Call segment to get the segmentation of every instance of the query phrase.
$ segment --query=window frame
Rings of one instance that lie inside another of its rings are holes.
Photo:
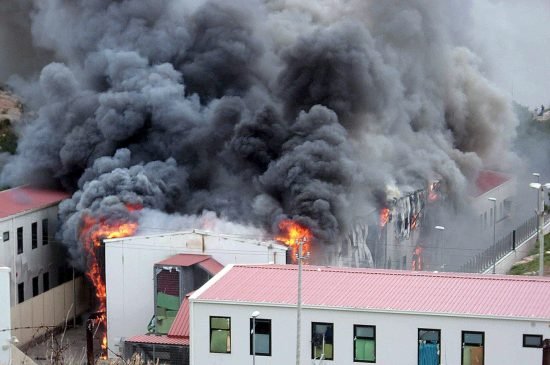
[[[256,349],[256,356],[272,356],[272,323],[271,319],[263,318],[257,318],[255,319],[256,323],[256,334],[258,334],[257,330],[258,328],[258,323],[261,322],[268,323],[269,325],[269,349],[268,353],[258,353],[258,349]],[[252,345],[253,343],[252,328],[253,330],[253,318],[250,318],[250,334],[249,339],[250,337],[249,345],[250,343],[249,355],[253,355]]]
[[[17,233],[16,238],[17,236],[17,254],[23,254],[24,252],[24,231],[23,227],[18,227],[16,231]]]
[[[461,332],[461,365],[464,365],[464,346],[472,346],[476,345],[483,348],[483,364],[485,365],[485,332],[477,331],[472,331],[464,330],[462,331]],[[482,342],[481,346],[478,345],[479,344],[467,343],[465,341],[465,335],[467,334],[480,334],[482,337]]]
[[[522,339],[523,337],[523,339],[522,343],[524,348],[543,348],[543,335],[537,334],[523,334]],[[539,339],[540,341],[540,345],[536,346],[526,344],[526,338],[528,337],[535,337]]]
[[[426,332],[430,331],[437,332],[438,334],[438,347],[439,345],[438,352],[438,364],[441,364],[441,329],[429,328],[418,328],[417,335],[418,340],[417,349],[417,363],[420,363],[420,349],[419,347],[421,339],[420,338],[420,332],[422,331],[426,331]]]
[[[354,324],[353,327],[353,362],[368,363],[376,363],[376,326],[374,325],[366,325]],[[356,359],[356,339],[358,338],[362,339],[373,340],[374,342],[374,361],[364,360],[360,360]],[[356,333],[356,329],[359,327],[365,327],[372,328],[373,332],[373,336],[371,337],[358,336]]]
[[[24,302],[25,298],[25,293],[24,282],[22,282],[17,284],[17,288],[18,292],[17,299],[18,304]]]
[[[50,288],[49,272],[47,271],[43,273],[43,280],[42,278],[43,284],[43,292],[45,292],[49,290]]]
[[[39,278],[40,277],[36,276],[32,278],[32,296],[35,297],[39,295],[40,293],[39,282]]]
[[[231,354],[232,349],[231,328],[231,317],[221,316],[210,316],[209,319],[209,352],[211,353],[224,354]],[[229,335],[229,351],[222,352],[212,351],[212,335],[213,331],[219,331],[217,330],[224,331],[228,331]],[[228,319],[229,323],[229,329],[217,328],[213,328],[212,325],[212,319],[215,319]]]
[[[42,219],[42,224],[41,228],[42,232],[42,245],[44,246],[49,244],[49,223],[48,218],[44,218],[46,219]]]
[[[37,222],[33,222],[31,225],[31,249],[35,249],[38,248],[38,224]]]
[[[331,326],[333,335],[332,338],[332,342],[330,343],[332,346],[332,357],[328,358],[329,357],[325,357],[324,360],[331,361],[335,360],[334,359],[334,323],[326,322],[311,322],[311,359],[315,359],[315,347],[313,339],[313,337],[315,333],[314,331],[315,325],[326,325]],[[325,342],[326,346],[327,342]]]

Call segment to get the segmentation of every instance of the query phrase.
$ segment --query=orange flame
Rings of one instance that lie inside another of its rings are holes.
[[[438,200],[439,198],[439,192],[438,194],[439,186],[439,182],[434,182],[429,185],[428,201],[430,202],[434,202]]]
[[[312,233],[308,228],[301,225],[289,219],[284,219],[279,224],[279,229],[281,230],[281,234],[278,235],[274,238],[290,247],[291,251],[291,258],[293,263],[296,263],[296,260],[299,248],[299,244],[303,239],[303,255],[308,255],[310,251],[310,245],[312,241],[313,237]]]
[[[97,256],[97,249],[101,247],[103,239],[118,238],[130,236],[134,234],[139,226],[134,222],[113,222],[102,218],[98,219],[90,216],[84,216],[82,222],[82,227],[80,231],[80,240],[83,244],[88,260],[88,269],[86,275],[94,287],[98,305],[97,312],[103,313],[97,319],[96,326],[101,324],[106,330],[106,287]],[[102,358],[106,358],[107,352],[107,338],[106,333],[103,333],[101,345],[102,353]],[[137,206],[126,206],[130,212],[142,208]]]
[[[390,209],[388,208],[383,208],[380,212],[380,218],[379,216],[380,222],[380,227],[383,227],[388,223],[390,214]]]

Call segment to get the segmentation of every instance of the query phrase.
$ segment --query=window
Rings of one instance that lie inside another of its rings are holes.
[[[333,360],[333,350],[333,323],[328,323],[312,322],[312,359],[320,359]]]
[[[210,352],[215,353],[231,353],[231,319],[228,317],[210,317]]]
[[[49,290],[49,272],[45,272],[43,275],[43,292],[45,292]]]
[[[47,245],[49,242],[49,234],[48,219],[43,219],[42,222],[42,243],[43,245]]]
[[[253,345],[253,338],[255,337],[255,351],[256,355],[263,356],[271,356],[271,319],[260,319],[256,318],[255,323],[255,336],[253,334],[254,321],[251,317],[250,322],[250,354],[253,355],[252,343]]]
[[[376,345],[375,330],[375,326],[354,325],[354,362],[370,362],[374,363],[376,360]]]
[[[425,365],[429,364],[432,365],[440,364],[440,329],[418,329],[418,365]]]
[[[544,347],[543,346],[543,335],[525,334],[523,336],[523,347],[540,348]]]
[[[19,227],[18,229],[17,227],[17,253],[19,254],[23,253],[23,227]]]
[[[24,300],[24,283],[19,283],[18,286],[18,303],[22,303]]]
[[[484,332],[462,331],[462,365],[484,365]]]
[[[39,293],[39,284],[38,275],[37,277],[33,277],[32,281],[32,285],[33,297],[38,295]]]
[[[7,232],[3,232],[3,241],[5,242],[9,240],[9,231],[5,231]]]
[[[407,256],[403,256],[402,261],[402,269],[405,270],[407,269]]]
[[[31,237],[32,249],[36,249],[38,244],[37,227],[37,222],[33,222],[31,226]]]

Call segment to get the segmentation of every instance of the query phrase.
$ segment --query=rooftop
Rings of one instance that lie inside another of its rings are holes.
[[[22,186],[0,192],[0,219],[25,212],[36,210],[56,204],[70,196],[70,195],[64,192],[41,189],[26,186]]]
[[[179,266],[186,267],[193,266],[197,264],[202,268],[211,274],[214,275],[223,269],[224,266],[214,259],[209,255],[187,254],[177,254],[157,263],[156,265],[169,266]]]
[[[510,180],[510,177],[502,173],[490,170],[482,170],[478,175],[476,182],[476,190],[473,195],[476,197],[480,196],[488,192]]]
[[[550,278],[424,272],[306,266],[303,270],[302,306],[309,307],[344,308],[353,310],[388,311],[443,315],[498,317],[521,319],[550,319]],[[209,301],[233,303],[260,303],[278,306],[295,306],[297,293],[297,265],[235,265],[228,267],[190,297],[191,302]]]

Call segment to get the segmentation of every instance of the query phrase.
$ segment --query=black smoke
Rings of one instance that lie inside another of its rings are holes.
[[[62,234],[75,259],[79,257],[78,228],[83,215],[137,219],[123,207],[135,203],[154,210],[195,216],[211,210],[227,220],[275,231],[279,220],[288,216],[311,227],[321,243],[335,243],[349,228],[354,217],[375,208],[389,187],[407,191],[424,187],[436,176],[449,181],[450,193],[458,202],[466,190],[467,181],[482,167],[506,167],[514,158],[505,147],[513,135],[516,120],[507,101],[480,72],[480,60],[455,36],[457,25],[452,11],[460,8],[458,0],[437,4],[423,1],[343,1],[330,3],[312,1],[256,0],[225,1],[153,0],[43,0],[34,2],[30,16],[35,44],[54,54],[57,61],[44,67],[36,79],[12,81],[12,85],[34,111],[25,129],[17,153],[2,172],[2,180],[12,185],[30,183],[60,187],[75,194],[61,206]]]

